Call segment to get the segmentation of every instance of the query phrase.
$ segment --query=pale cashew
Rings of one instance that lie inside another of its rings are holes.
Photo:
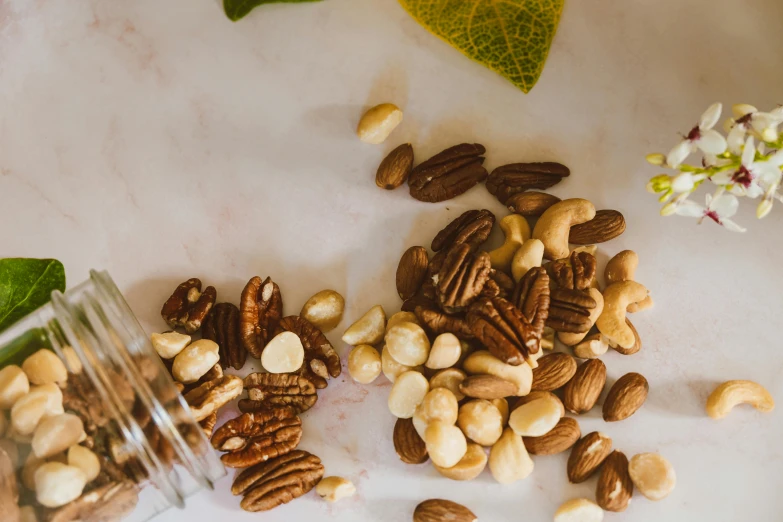
[[[364,344],[374,345],[380,342],[383,338],[386,328],[386,315],[382,305],[376,305],[369,310],[360,318],[350,326],[344,333],[342,340],[346,343],[353,346]]]
[[[316,493],[322,498],[328,502],[333,503],[343,499],[354,495],[356,491],[354,484],[349,480],[342,477],[334,476],[330,476],[322,479],[316,486]]]
[[[384,103],[373,107],[364,113],[357,126],[357,135],[361,141],[372,144],[379,144],[384,142],[389,135],[399,124],[402,121],[403,115],[402,111],[395,105],[390,103]]]
[[[595,323],[602,313],[604,306],[604,300],[603,296],[599,290],[595,288],[588,289],[589,295],[596,301],[596,307],[590,310],[589,318],[591,322],[591,328]],[[558,332],[558,339],[564,344],[568,346],[573,346],[579,344],[587,335],[588,331],[581,333]]]
[[[573,346],[573,352],[575,357],[587,359],[597,358],[606,353],[609,347],[607,340],[601,333],[596,333],[586,337],[583,341]]]
[[[710,395],[707,401],[706,407],[706,411],[709,416],[714,419],[720,419],[726,416],[732,409],[735,405],[746,403],[751,405],[758,410],[762,412],[769,412],[773,410],[775,405],[774,400],[769,392],[761,385],[752,381],[746,380],[731,380],[719,385]]]
[[[532,267],[540,267],[543,261],[544,249],[544,244],[538,239],[527,239],[516,251],[513,256],[511,264],[511,271],[514,279],[517,283]]]
[[[600,332],[605,335],[610,343],[614,343],[623,348],[629,348],[635,345],[636,339],[632,329],[627,324],[625,318],[627,308],[629,304],[640,302],[648,296],[648,290],[642,285],[633,281],[624,281],[609,285],[604,292],[604,309],[596,324]]]
[[[634,276],[639,262],[638,256],[633,250],[624,250],[617,254],[607,262],[604,276],[606,284],[610,285],[616,282],[634,280]],[[641,311],[652,307],[654,304],[652,297],[648,295],[644,300],[638,303],[633,303],[628,306],[628,312],[633,313]]]
[[[532,238],[541,240],[544,245],[544,257],[548,259],[561,259],[567,257],[570,251],[568,241],[569,231],[571,226],[587,222],[595,217],[596,209],[592,203],[584,199],[575,198],[561,201],[548,208],[540,217],[534,228]]]
[[[492,268],[506,272],[510,271],[513,258],[516,252],[530,236],[530,227],[525,217],[517,214],[510,214],[499,221],[499,226],[505,236],[505,240],[502,246],[490,252],[489,253]]]

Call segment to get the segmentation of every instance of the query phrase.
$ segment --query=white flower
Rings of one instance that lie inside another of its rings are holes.
[[[746,230],[730,219],[736,214],[739,204],[738,200],[734,195],[725,193],[720,193],[714,197],[710,193],[706,197],[706,207],[700,205],[690,200],[684,200],[675,208],[674,212],[679,215],[700,218],[700,223],[704,218],[708,218],[730,231],[739,232],[743,232]]]
[[[720,103],[715,103],[706,110],[701,117],[698,125],[692,129],[684,139],[671,150],[667,156],[667,163],[670,167],[675,168],[679,166],[691,153],[698,149],[707,154],[719,155],[723,153],[727,147],[726,139],[719,133],[713,129],[720,117],[722,106]]]
[[[780,106],[767,113],[758,111],[754,106],[746,104],[738,104],[733,106],[733,113],[735,118],[727,121],[728,132],[727,141],[729,150],[735,154],[739,154],[743,143],[748,132],[765,142],[776,142],[779,136],[777,128],[783,121],[783,110]]]
[[[783,162],[783,156],[778,152],[772,156],[759,161],[754,161],[756,152],[753,137],[748,137],[743,148],[740,167],[734,172],[726,171],[715,174],[710,179],[719,186],[726,186],[731,193],[752,198],[758,198],[773,184],[779,181],[781,173],[778,162]]]

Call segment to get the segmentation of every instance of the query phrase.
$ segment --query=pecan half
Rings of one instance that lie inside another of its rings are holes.
[[[239,309],[231,303],[221,303],[216,305],[203,325],[202,336],[217,343],[219,347],[220,363],[223,368],[230,366],[237,370],[241,369],[246,362],[247,352],[240,340],[239,330],[240,326],[239,315]]]
[[[466,319],[474,335],[494,356],[511,365],[519,365],[530,359],[530,355],[537,352],[540,348],[540,332],[536,332],[521,311],[510,302],[502,298],[483,299],[475,303],[469,308]]]
[[[484,209],[482,210],[468,210],[453,220],[443,229],[436,235],[431,244],[431,248],[435,253],[452,246],[464,243],[469,244],[474,251],[487,240],[495,221],[495,216],[491,211]]]
[[[285,454],[295,449],[301,439],[302,431],[302,422],[292,407],[285,407],[254,413],[245,413],[227,422],[216,431],[212,439],[212,444],[215,449],[229,452],[221,456],[221,462],[230,467],[247,467]]]
[[[549,314],[550,306],[550,290],[549,283],[550,279],[544,268],[539,267],[532,268],[521,278],[516,287],[513,301],[536,332],[538,332],[539,338],[543,337],[543,330]]]
[[[246,469],[237,476],[232,486],[232,494],[237,495],[245,495],[240,505],[244,510],[253,512],[269,510],[286,503],[307,493],[320,481],[324,473],[324,468],[319,458],[305,451],[295,450],[283,456]]]
[[[506,298],[513,293],[515,286],[513,279],[500,270],[490,269],[489,277],[480,296],[489,298],[498,297]]]
[[[191,333],[197,331],[210,312],[216,300],[216,289],[210,285],[201,293],[202,284],[199,278],[191,278],[178,286],[162,307],[161,316],[171,328],[184,327],[187,332]]]
[[[451,333],[455,335],[460,339],[466,340],[474,337],[464,317],[453,315],[449,315],[437,309],[419,306],[414,309],[415,314],[429,332],[435,335],[446,333]]]
[[[213,412],[211,415],[199,422],[199,424],[203,432],[208,439],[212,437],[217,421],[217,412]]]
[[[596,257],[586,252],[578,252],[574,251],[568,258],[560,259],[552,262],[547,265],[547,270],[552,279],[559,288],[577,290],[588,290],[593,284],[595,280],[597,265]]]
[[[487,177],[487,172],[483,165],[485,149],[481,144],[470,144],[464,143],[447,149],[415,167],[408,178],[411,196],[421,201],[430,202],[438,202],[447,200],[462,194]]]
[[[286,406],[292,406],[298,414],[307,410],[315,404],[317,400],[316,388],[310,380],[305,377],[295,374],[283,374],[253,373],[244,378],[244,383],[249,392],[250,399],[239,400],[239,410],[246,413]]]
[[[570,176],[570,170],[562,164],[551,162],[543,162],[541,163],[517,163],[501,166],[494,169],[487,179],[486,186],[489,192],[497,197],[500,202],[505,204],[512,195],[532,189],[546,189],[558,183],[565,177]]]
[[[327,377],[338,377],[341,373],[341,362],[339,356],[323,333],[315,326],[306,319],[300,316],[289,316],[282,319],[279,323],[279,330],[293,332],[299,337],[303,345],[305,354],[305,360],[299,372],[313,383],[317,389],[321,389],[327,386]]]
[[[262,282],[261,277],[255,276],[250,280],[242,291],[240,305],[240,340],[246,351],[256,358],[260,358],[263,348],[273,335],[282,316],[283,303],[279,286],[268,277]]]
[[[138,488],[132,483],[126,481],[122,482],[111,482],[92,490],[73,501],[59,508],[45,511],[42,518],[47,522],[69,522],[85,520],[92,522],[111,522],[123,519],[133,511],[138,502]]]
[[[545,325],[559,332],[582,333],[589,331],[593,324],[590,318],[590,310],[597,306],[595,300],[585,292],[577,290],[561,289],[555,289],[550,292],[550,300],[549,315]]]
[[[471,253],[471,247],[466,244],[460,244],[450,249],[438,274],[437,291],[437,297],[442,309],[448,313],[455,313],[465,310],[469,304],[479,297],[489,277],[491,266],[490,258],[488,253],[482,252],[475,255]]]
[[[202,421],[223,406],[241,394],[243,390],[243,382],[241,378],[231,375],[224,375],[223,377],[207,382],[190,391],[184,395],[184,399],[190,407],[192,413],[196,421]]]

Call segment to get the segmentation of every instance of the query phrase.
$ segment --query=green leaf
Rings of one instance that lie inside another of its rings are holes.
[[[559,22],[565,0],[399,0],[402,6],[424,27],[469,57],[503,76],[527,93],[533,88],[541,74]]]
[[[226,14],[229,19],[233,21],[238,21],[244,17],[255,8],[264,4],[275,3],[293,3],[316,2],[322,0],[223,0],[224,8]]]
[[[65,291],[65,274],[62,262],[52,259],[7,258],[0,260],[0,332],[43,305],[49,302],[53,290]]]

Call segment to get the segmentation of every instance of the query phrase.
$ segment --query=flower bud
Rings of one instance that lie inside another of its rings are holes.
[[[661,216],[669,216],[675,213],[677,205],[677,201],[673,201],[665,205],[662,208],[660,212]]]
[[[772,210],[773,203],[770,199],[765,198],[761,202],[757,207],[756,213],[758,220],[763,218]]]
[[[671,179],[669,175],[665,174],[660,174],[650,179],[646,187],[647,191],[651,193],[658,193],[666,191],[670,189],[671,185]]]
[[[653,153],[646,156],[646,161],[650,164],[656,166],[660,166],[664,165],[666,160],[666,155],[659,153]]]

